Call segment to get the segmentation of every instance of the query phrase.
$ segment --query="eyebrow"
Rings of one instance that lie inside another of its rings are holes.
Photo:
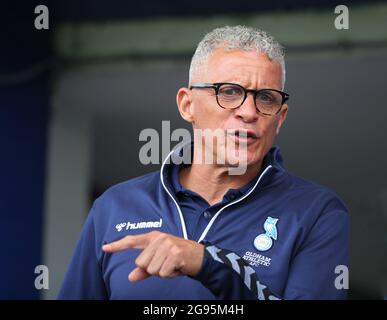
[[[246,89],[250,90],[254,90],[259,91],[257,90],[265,89],[269,88],[274,89],[281,91],[282,91],[282,87],[280,86],[276,86],[264,85],[260,87],[262,88],[251,88],[246,86],[242,84],[238,81],[218,81],[213,83],[224,83],[237,84],[245,88]]]

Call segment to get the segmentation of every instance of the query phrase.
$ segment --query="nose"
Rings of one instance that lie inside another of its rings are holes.
[[[242,120],[244,122],[249,123],[257,121],[258,117],[258,113],[255,106],[254,98],[254,94],[250,93],[248,93],[246,98],[242,105],[239,108],[235,109],[235,116]]]

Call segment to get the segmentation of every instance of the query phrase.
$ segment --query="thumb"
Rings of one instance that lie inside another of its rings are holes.
[[[128,277],[129,281],[134,282],[143,280],[149,277],[150,275],[144,269],[137,267],[133,270],[132,270]]]

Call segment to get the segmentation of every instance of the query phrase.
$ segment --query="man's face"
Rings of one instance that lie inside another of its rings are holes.
[[[253,133],[253,138],[235,137],[235,135],[227,135],[227,148],[236,142],[247,145],[247,151],[243,158],[247,160],[247,166],[260,164],[266,154],[273,144],[275,138],[286,116],[288,106],[284,104],[279,114],[269,116],[259,113],[255,107],[253,95],[249,93],[245,101],[239,108],[231,110],[221,108],[217,103],[214,89],[208,89],[195,89],[186,92],[189,107],[187,109],[189,116],[181,112],[184,118],[192,123],[194,129],[208,129],[212,130],[221,129],[225,131],[232,129]],[[238,50],[228,51],[217,49],[210,56],[207,63],[192,81],[191,85],[195,84],[225,82],[238,84],[248,89],[253,89],[257,90],[267,88],[281,90],[281,66],[276,62],[272,62],[265,54]],[[214,147],[214,160],[220,151]],[[226,164],[230,162],[228,158],[226,149]]]

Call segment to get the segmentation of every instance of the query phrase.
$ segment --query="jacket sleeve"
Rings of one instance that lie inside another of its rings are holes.
[[[96,299],[100,300],[104,299],[108,299],[108,294],[103,280],[100,263],[98,259],[98,253],[102,251],[97,247],[97,243],[95,235],[95,223],[94,225],[95,204],[94,204],[83,227],[82,232],[63,282],[61,289],[58,296],[58,299],[70,300],[87,299],[87,300]]]
[[[348,287],[342,284],[348,283],[349,243],[349,221],[347,211],[337,208],[322,216],[313,227],[305,241],[295,255],[290,266],[288,280],[283,296],[286,299],[346,299]],[[345,273],[337,272],[337,267],[344,268]],[[344,279],[343,283],[339,284],[340,278]]]
[[[205,246],[205,252],[203,262],[199,274],[192,278],[199,281],[213,293],[216,298],[224,300],[278,300],[279,298],[272,293],[269,288],[260,282],[257,274],[254,269],[247,264],[242,258],[233,252],[225,249],[220,248],[208,242],[202,242]]]
[[[274,294],[269,287],[261,282],[256,271],[251,267],[239,256],[233,252],[218,247],[205,241],[205,253],[203,263],[198,275],[193,278],[199,281],[206,287],[219,299],[241,300],[248,299],[268,300],[281,299],[346,299],[347,290],[335,287],[337,275],[334,270],[338,266],[348,267],[348,248],[349,244],[348,235],[348,215],[346,211],[340,210],[334,210],[321,217],[312,229],[306,240],[290,262],[287,284],[283,292]]]

